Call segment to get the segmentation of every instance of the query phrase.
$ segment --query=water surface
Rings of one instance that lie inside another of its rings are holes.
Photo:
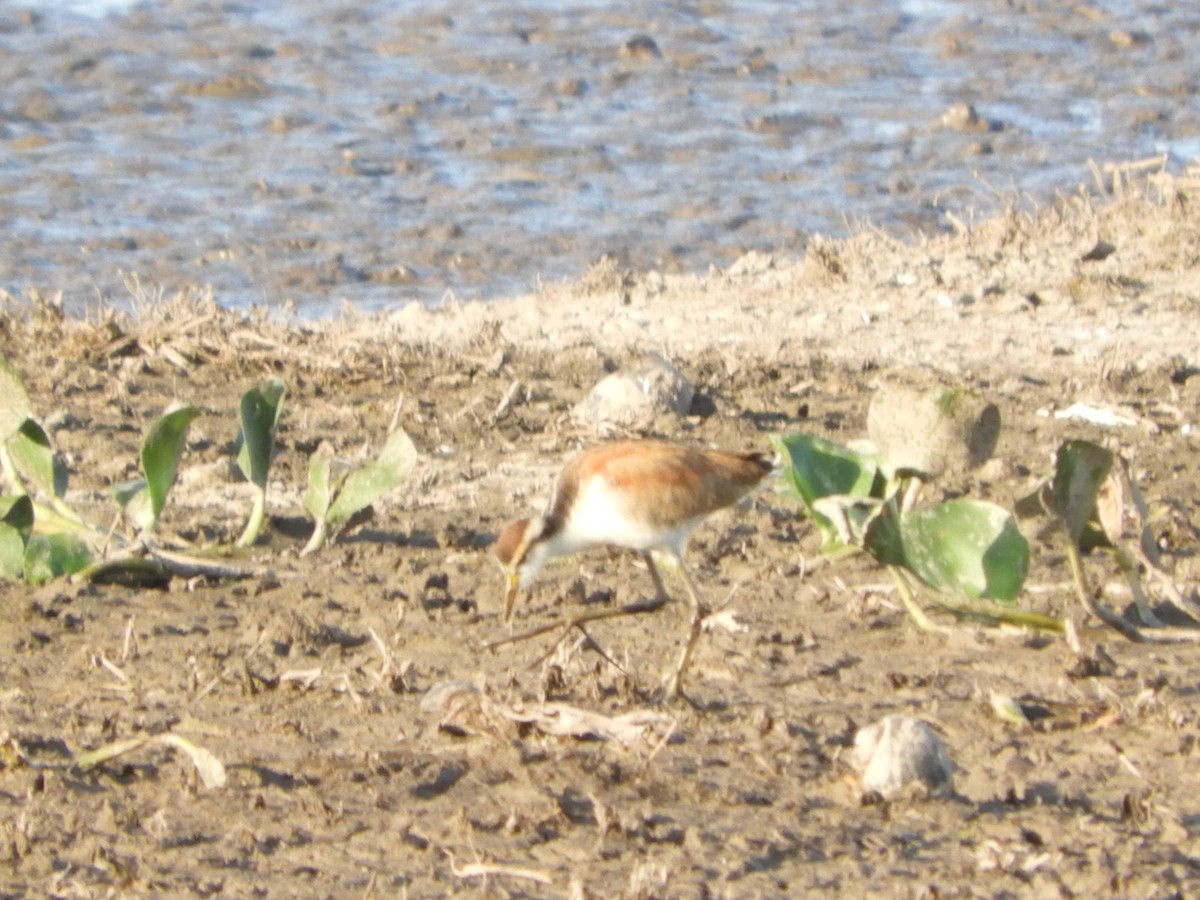
[[[346,300],[371,310],[445,299],[479,300],[532,290],[542,280],[575,277],[605,253],[636,269],[691,271],[727,264],[749,248],[799,254],[812,233],[840,236],[866,222],[899,232],[947,228],[947,211],[966,218],[1015,196],[1039,203],[1090,180],[1087,165],[1167,153],[1175,166],[1199,153],[1200,13],[1195,5],[1129,0],[1064,5],[965,0],[813,0],[794,3],[702,0],[656,4],[648,14],[610,0],[511,3],[432,0],[405,3],[121,2],[0,4],[0,207],[6,230],[0,285],[10,292],[63,290],[71,304],[129,302],[128,277],[170,289],[209,283],[225,306],[295,304],[304,316],[326,316]],[[961,103],[972,106],[978,118],[943,117]]]

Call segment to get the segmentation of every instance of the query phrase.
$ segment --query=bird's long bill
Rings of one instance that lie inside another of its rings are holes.
[[[520,574],[516,571],[506,573],[508,585],[505,602],[505,614],[504,619],[506,623],[510,622],[512,615],[515,602],[520,586]]]

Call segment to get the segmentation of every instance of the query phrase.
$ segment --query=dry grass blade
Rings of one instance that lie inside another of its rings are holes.
[[[382,639],[373,627],[369,627],[368,632],[378,651],[382,659],[382,663],[379,671],[375,675],[377,682],[383,682],[395,673],[396,669],[393,657],[390,651]]]
[[[267,577],[271,575],[269,570],[256,566],[239,565],[185,555],[166,550],[156,545],[147,544],[146,548],[148,553],[173,575],[183,578],[193,578],[199,576],[216,579],[242,579]]]
[[[497,705],[496,711],[513,721],[532,725],[547,734],[553,735],[616,741],[626,746],[631,745],[644,737],[648,732],[660,727],[672,729],[675,721],[668,715],[647,710],[638,710],[617,716],[610,716],[561,703],[548,703],[530,710],[515,710]]]
[[[459,867],[451,855],[451,870],[456,877],[463,878],[484,878],[494,876],[502,876],[530,880],[540,884],[549,885],[553,883],[551,876],[546,872],[530,868],[483,863],[469,863]]]
[[[226,785],[226,774],[225,767],[218,758],[206,749],[174,734],[164,734],[157,738],[158,742],[179,749],[189,756],[206,788],[218,788]]]
[[[289,670],[281,674],[277,679],[280,684],[288,682],[297,682],[305,689],[310,689],[323,674],[322,668],[318,667],[314,668],[301,670]]]
[[[128,678],[124,671],[108,659],[102,651],[97,655],[97,662],[123,684],[128,684]]]
[[[114,741],[91,751],[75,754],[73,765],[82,770],[87,770],[138,749],[150,743],[158,743],[181,750],[189,756],[206,788],[215,788],[224,786],[226,782],[225,766],[209,751],[180,736],[168,733],[156,736],[141,736]]]

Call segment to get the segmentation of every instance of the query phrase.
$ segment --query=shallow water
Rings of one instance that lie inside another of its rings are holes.
[[[1200,153],[1199,10],[1194,5],[1130,0],[1063,5],[975,0],[811,0],[795,4],[702,0],[659,4],[649,18],[611,0],[480,4],[455,0],[330,6],[313,0],[274,4],[76,2],[71,13],[48,0],[40,6],[0,5],[0,202],[6,234],[0,285],[11,293],[64,291],[69,304],[130,302],[129,278],[168,290],[208,283],[227,306],[294,304],[305,317],[330,314],[345,299],[370,310],[453,297],[475,300],[527,291],[543,280],[574,277],[606,253],[637,269],[696,270],[726,264],[748,249],[799,252],[813,232],[840,236],[865,221],[893,230],[945,228],[947,210],[965,218],[1018,195],[1038,202],[1092,180],[1086,162],[1124,161],[1166,152],[1175,165]],[[961,102],[974,105],[978,121],[943,124],[942,115]],[[637,35],[651,37],[658,51],[626,52]]]

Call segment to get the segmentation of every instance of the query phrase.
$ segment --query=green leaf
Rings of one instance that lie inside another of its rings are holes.
[[[20,428],[21,424],[30,416],[32,411],[29,398],[21,379],[6,359],[0,355],[0,442],[5,441]]]
[[[165,505],[168,494],[174,482],[186,439],[189,426],[200,412],[196,407],[188,405],[167,412],[152,425],[143,444],[142,455],[142,465],[150,501],[151,522],[148,527],[152,529]]]
[[[875,489],[880,473],[878,463],[874,456],[812,435],[797,433],[785,437],[773,436],[770,441],[784,459],[784,478],[804,505],[825,537],[824,551],[836,550],[845,544],[837,517],[831,517],[829,510],[818,507],[818,501],[838,496],[865,499],[879,493]]]
[[[328,511],[327,519],[331,525],[339,525],[369,505],[379,496],[397,486],[407,479],[417,459],[416,450],[404,429],[397,429],[389,438],[377,460],[349,473]]]
[[[25,541],[18,529],[6,523],[0,522],[0,579],[11,580],[22,578],[24,571]]]
[[[35,517],[35,513],[33,503],[27,495],[18,496],[0,496],[0,521],[17,531],[23,541],[27,541],[32,534]]]
[[[237,542],[238,546],[250,546],[256,541],[265,518],[268,476],[274,445],[275,431],[282,412],[283,400],[286,390],[282,381],[277,378],[248,390],[243,396],[240,404],[241,430],[238,437],[237,462],[245,477],[258,488],[255,494],[252,510],[243,533]]]
[[[113,487],[114,497],[124,511],[126,516],[142,531],[152,530],[156,522],[156,517],[153,510],[147,483],[145,479],[137,479],[132,481],[122,482]]]
[[[249,390],[242,396],[240,404],[241,429],[238,439],[237,462],[245,477],[265,492],[274,443],[276,428],[282,412],[286,389],[282,380],[277,378],[262,383]]]
[[[905,566],[927,585],[935,589],[971,599],[985,598],[1011,602],[1019,593],[1029,569],[1029,545],[1009,512],[991,503],[969,500],[955,500],[935,506],[921,508],[898,516],[893,534],[881,533],[881,545],[868,548],[883,555],[882,561]]]
[[[844,495],[835,495],[818,499],[812,506],[814,517],[819,516],[830,523],[838,541],[849,547],[861,547],[876,520],[885,510],[885,501],[874,498],[861,498]]]
[[[27,418],[8,440],[8,447],[13,461],[18,470],[48,498],[62,498],[65,494],[68,478],[66,469],[52,447],[45,430],[33,418]]]
[[[331,462],[328,457],[318,452],[313,454],[310,458],[309,472],[306,492],[303,499],[304,507],[316,521],[324,520],[329,510],[333,493],[330,480]]]
[[[75,573],[86,567],[91,561],[90,551],[85,541],[77,535],[70,533],[60,533],[49,535],[33,535],[26,546],[24,561],[24,575],[27,582],[33,585],[38,585],[58,577]]]
[[[1071,540],[1083,552],[1106,543],[1097,520],[1097,499],[1101,487],[1115,463],[1113,454],[1099,445],[1083,440],[1071,440],[1063,443],[1057,452],[1054,478],[1051,487],[1051,498],[1058,516],[1062,519]]]
[[[903,538],[898,521],[900,515],[894,502],[885,507],[882,513],[869,522],[863,542],[863,548],[879,562],[885,565],[908,568],[905,558]]]

